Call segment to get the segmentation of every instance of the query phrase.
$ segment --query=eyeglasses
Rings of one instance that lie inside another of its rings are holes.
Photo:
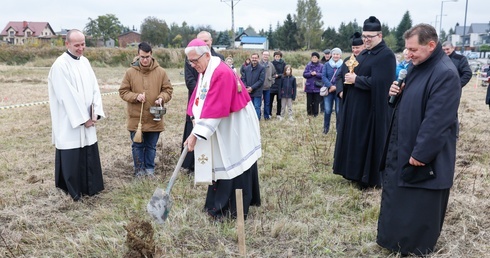
[[[205,54],[207,53],[205,53],[201,54],[197,59],[190,59],[187,61],[190,65],[193,64],[197,64],[200,58]]]
[[[147,56],[140,56],[140,59],[150,59],[151,57],[151,55]]]
[[[371,40],[379,35],[380,34],[377,34],[373,35],[363,35],[360,37],[364,40],[370,39]]]

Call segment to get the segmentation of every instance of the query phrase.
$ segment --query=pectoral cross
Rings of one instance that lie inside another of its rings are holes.
[[[201,164],[205,164],[208,160],[208,157],[203,154],[198,158],[198,160]]]

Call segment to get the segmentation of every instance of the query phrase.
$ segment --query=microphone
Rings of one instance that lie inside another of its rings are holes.
[[[401,86],[404,81],[407,74],[407,70],[405,69],[401,69],[403,70],[400,70],[397,82],[399,87],[401,87]],[[390,96],[389,100],[389,104],[393,104],[396,103],[398,96],[399,95],[393,95],[395,96]]]

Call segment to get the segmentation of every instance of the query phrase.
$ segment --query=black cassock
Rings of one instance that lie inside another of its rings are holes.
[[[77,202],[84,195],[92,196],[104,190],[104,185],[97,142],[93,145],[82,148],[66,150],[62,150],[56,149],[55,164],[55,183],[56,187],[61,189],[66,192]]]
[[[399,187],[397,184],[399,175],[396,171],[398,143],[397,131],[398,125],[395,112],[394,121],[391,129],[391,133],[387,153],[385,170],[382,173],[383,184],[382,195],[378,225],[377,244],[394,252],[398,252],[404,255],[412,254],[419,255],[426,255],[434,251],[437,240],[441,232],[444,220],[450,189],[434,190],[421,188],[405,187]]]
[[[343,85],[343,98],[341,102],[340,121],[338,128],[334,158],[333,172],[364,187],[381,187],[379,168],[388,130],[390,117],[393,109],[388,106],[388,90],[395,78],[396,61],[393,53],[383,41],[372,49],[362,51],[357,57],[359,64],[354,70],[357,76],[355,85]],[[344,72],[347,67],[343,66]]]

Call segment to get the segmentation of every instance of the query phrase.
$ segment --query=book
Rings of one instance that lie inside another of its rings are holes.
[[[95,108],[93,103],[92,103],[90,108],[90,112],[91,120],[93,121],[97,121],[98,116],[95,113]]]

